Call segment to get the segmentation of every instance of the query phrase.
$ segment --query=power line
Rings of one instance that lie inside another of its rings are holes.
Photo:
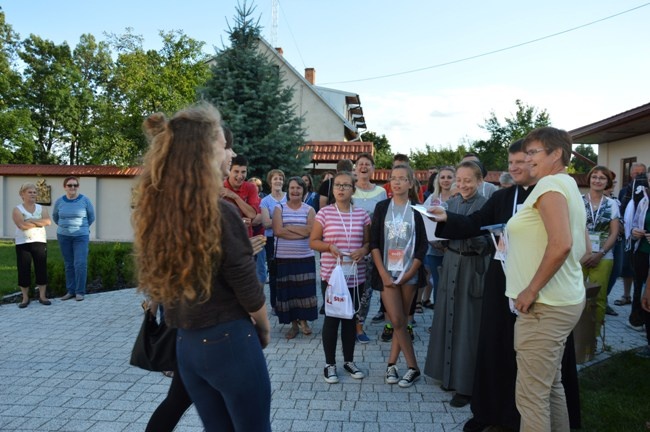
[[[467,61],[514,49],[523,46],[551,38],[574,31],[605,21],[634,11],[650,5],[650,2],[638,6],[591,22],[590,22],[565,30],[527,41],[506,47],[483,53],[463,58],[416,69],[399,72],[383,75],[365,78],[343,81],[323,83],[322,85],[342,84],[374,80],[409,74],[442,67]]]

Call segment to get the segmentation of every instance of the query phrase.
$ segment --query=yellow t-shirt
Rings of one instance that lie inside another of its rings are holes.
[[[557,174],[544,177],[539,181],[518,212],[507,224],[508,248],[505,270],[506,278],[506,296],[514,299],[527,287],[538,269],[548,243],[548,236],[539,212],[534,206],[542,195],[548,192],[558,192],[566,198],[569,211],[569,220],[572,239],[572,248],[565,262],[547,284],[540,290],[537,302],[555,306],[567,306],[581,303],[585,296],[585,290],[581,266],[579,261],[586,252],[585,227],[586,216],[583,201],[575,181],[568,174]]]

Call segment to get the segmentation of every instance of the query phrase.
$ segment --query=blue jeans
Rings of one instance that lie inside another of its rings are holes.
[[[260,432],[271,431],[270,419],[271,387],[266,361],[255,329],[249,319],[240,319],[205,328],[192,330],[178,329],[177,346],[177,360],[182,379],[189,394],[197,409],[206,431],[241,431]]]
[[[255,257],[256,261],[256,271],[258,279],[261,284],[265,284],[267,280],[267,272],[266,255],[266,251],[264,247]]]
[[[78,294],[82,295],[86,293],[87,270],[89,243],[89,235],[77,236],[72,236],[57,234],[57,238],[64,261],[67,292],[72,295]]]
[[[433,289],[432,293],[433,299],[433,303],[436,304],[437,290],[439,283],[439,272],[438,270],[442,263],[444,256],[432,255],[425,255],[425,265],[431,275],[431,280]]]

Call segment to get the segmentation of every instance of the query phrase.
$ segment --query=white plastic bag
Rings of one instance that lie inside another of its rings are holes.
[[[331,273],[325,295],[325,312],[326,316],[347,319],[352,319],[355,313],[354,307],[343,269],[339,260],[337,260],[337,264]]]

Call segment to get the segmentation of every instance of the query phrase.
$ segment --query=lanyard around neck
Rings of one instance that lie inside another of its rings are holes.
[[[605,197],[602,195],[597,209],[595,215],[594,214],[590,196],[587,192],[584,196],[588,204],[593,225],[594,230],[595,229],[597,222],[598,217],[602,206],[603,201]]]
[[[341,221],[344,232],[347,241],[347,245],[350,252],[351,250],[351,241],[353,226],[352,227],[353,219],[353,214],[352,216],[353,208],[351,204],[350,203],[349,218],[349,233],[346,227],[342,215],[339,209],[337,204],[335,203],[334,205]]]

